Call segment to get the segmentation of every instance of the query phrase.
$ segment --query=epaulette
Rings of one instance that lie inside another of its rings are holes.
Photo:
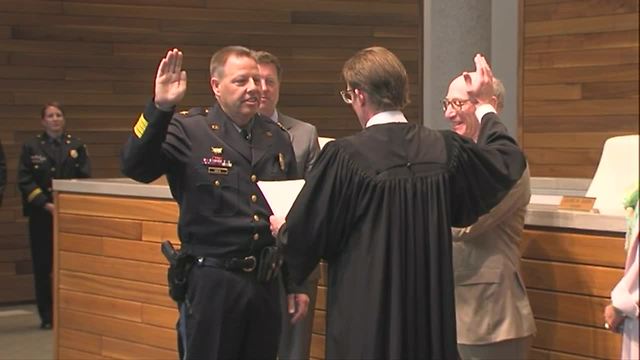
[[[198,115],[204,116],[208,113],[208,109],[207,109],[203,107],[195,107],[188,110],[180,111],[179,114],[186,117],[190,117]]]

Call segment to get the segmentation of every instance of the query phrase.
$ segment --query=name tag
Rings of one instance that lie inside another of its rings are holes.
[[[227,175],[229,171],[229,169],[224,167],[208,167],[208,173],[210,174],[223,175]]]
[[[591,197],[567,196],[563,196],[557,209],[568,210],[589,212],[593,210],[593,206],[596,199]]]

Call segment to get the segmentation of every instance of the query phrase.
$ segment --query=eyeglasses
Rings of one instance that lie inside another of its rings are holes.
[[[450,104],[455,110],[460,111],[464,105],[466,103],[470,101],[469,99],[459,99],[455,98],[450,100],[446,98],[445,98],[441,100],[442,108],[443,111],[446,111]]]
[[[354,89],[345,89],[347,90],[342,90],[341,89],[340,94],[342,98],[345,103],[349,104],[353,103],[355,93]]]

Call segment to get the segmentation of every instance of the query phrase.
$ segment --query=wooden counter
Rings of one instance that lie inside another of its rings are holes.
[[[165,184],[147,185],[124,179],[100,180],[55,180],[54,185],[57,207],[54,255],[55,320],[54,329],[56,357],[63,359],[138,358],[159,359],[176,359],[176,308],[166,292],[166,262],[160,252],[160,241],[167,239],[177,245],[176,224],[178,209]],[[527,215],[522,269],[537,323],[538,331],[531,354],[532,358],[551,359],[619,358],[621,338],[602,328],[602,310],[608,302],[609,292],[622,275],[624,259],[623,243],[624,219],[613,216],[559,211],[552,206],[532,204]],[[326,287],[324,282],[326,271],[323,267],[315,314],[311,358],[324,358],[325,307]]]

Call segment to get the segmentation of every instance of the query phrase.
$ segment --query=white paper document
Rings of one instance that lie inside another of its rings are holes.
[[[302,180],[269,181],[259,181],[257,184],[263,194],[274,214],[278,217],[285,218],[306,181]]]

